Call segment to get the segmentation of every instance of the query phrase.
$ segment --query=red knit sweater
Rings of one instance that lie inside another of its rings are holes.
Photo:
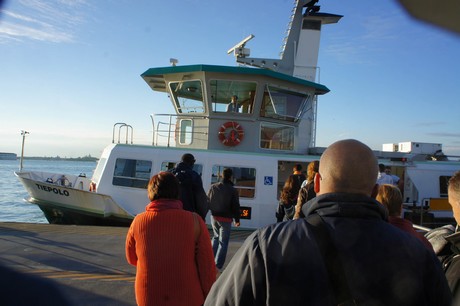
[[[177,200],[157,200],[150,203],[146,208],[146,212],[137,215],[133,221],[127,235],[126,244],[126,256],[129,263],[137,267],[135,287],[136,300],[139,305],[202,305],[210,289],[216,278],[216,271],[209,233],[204,222],[200,217],[196,218],[200,225],[200,234],[196,247],[196,256],[195,252],[194,219],[192,212],[182,210],[182,203]]]

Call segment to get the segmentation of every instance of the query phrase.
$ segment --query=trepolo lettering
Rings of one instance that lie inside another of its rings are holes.
[[[62,190],[59,188],[42,185],[36,183],[37,188],[44,191],[56,193],[55,194],[66,196],[69,196],[69,192],[66,190]]]

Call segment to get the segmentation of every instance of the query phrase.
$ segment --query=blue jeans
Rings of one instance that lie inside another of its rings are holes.
[[[227,253],[230,236],[232,222],[220,222],[216,220],[211,215],[211,220],[213,231],[212,246],[215,259],[216,269],[220,270],[223,268],[225,261]]]

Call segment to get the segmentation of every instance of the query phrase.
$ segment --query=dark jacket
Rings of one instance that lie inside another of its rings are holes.
[[[240,207],[238,191],[233,187],[233,183],[229,180],[225,180],[214,184],[209,188],[208,195],[210,205],[210,209],[213,216],[217,216],[229,218],[233,218],[236,222],[240,222]]]
[[[199,174],[193,170],[192,166],[188,166],[190,165],[180,162],[171,171],[178,179],[180,183],[180,200],[182,201],[184,210],[195,212],[199,214],[204,220],[208,211],[209,207],[208,199],[205,192],[203,188],[202,180]]]
[[[361,305],[451,305],[451,297],[449,288],[440,264],[434,253],[430,251],[417,239],[389,224],[384,207],[370,197],[351,194],[324,194],[311,200],[311,205],[305,206],[303,212],[307,217],[311,214],[319,214],[325,222],[333,241],[338,251],[352,296]],[[326,268],[311,231],[310,226],[304,218],[272,225],[258,230],[249,236],[237,252],[228,266],[213,286],[204,305],[337,305],[327,275]]]
[[[447,225],[432,230],[425,235],[433,246],[435,252],[442,264],[450,288],[453,295],[453,305],[460,305],[460,232],[455,232],[455,228],[451,225]]]
[[[453,295],[453,305],[460,305],[460,232],[457,232],[444,238],[450,243],[452,254],[448,257],[442,263],[449,286]]]
[[[289,200],[288,202],[283,202],[280,198],[279,204],[277,210],[275,214],[277,221],[278,222],[286,221],[288,220],[292,220],[294,216],[295,212],[296,199]]]

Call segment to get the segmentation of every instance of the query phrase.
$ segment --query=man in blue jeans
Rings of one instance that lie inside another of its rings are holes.
[[[212,239],[212,243],[217,271],[222,272],[226,257],[229,241],[232,223],[233,219],[236,227],[240,226],[240,208],[238,191],[232,186],[234,185],[232,181],[233,172],[231,168],[225,168],[223,171],[223,181],[213,184],[210,188],[208,195],[210,201],[211,219],[214,234]]]

